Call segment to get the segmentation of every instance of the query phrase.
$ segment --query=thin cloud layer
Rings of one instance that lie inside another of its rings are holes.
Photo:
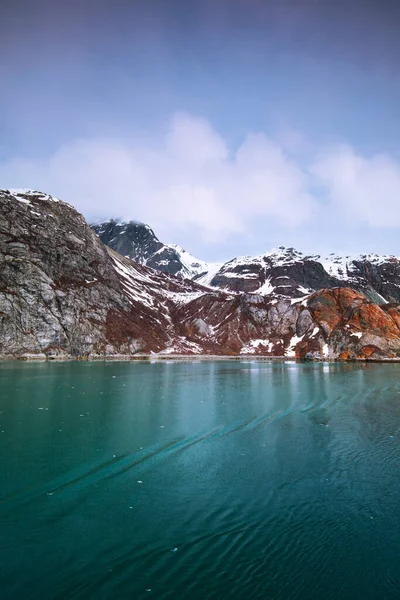
[[[396,213],[400,190],[400,167],[391,157],[378,155],[368,158],[360,156],[349,146],[336,147],[317,157],[311,165],[303,165],[293,160],[283,147],[262,133],[249,133],[233,153],[226,140],[205,120],[182,113],[175,115],[165,136],[159,143],[102,139],[80,140],[59,149],[54,155],[42,160],[14,159],[0,165],[0,179],[3,187],[30,187],[51,193],[73,204],[91,221],[116,216],[148,222],[164,239],[181,229],[206,242],[219,242],[235,234],[247,233],[263,222],[285,229],[296,228],[329,219],[329,215],[342,214],[359,223],[382,227],[399,226],[400,218]]]
[[[184,114],[177,114],[172,120],[170,128],[162,143],[156,146],[105,140],[81,140],[62,148],[52,156],[42,161],[15,159],[0,167],[1,180],[10,187],[33,187],[50,192],[73,204],[90,219],[115,215],[144,221],[161,230],[192,228],[208,241],[245,230],[254,217],[268,217],[291,226],[304,222],[311,216],[315,201],[307,191],[307,177],[300,167],[291,161],[279,146],[262,134],[249,134],[237,150],[231,156],[226,142],[207,121]]]
[[[364,157],[357,153],[350,146],[339,146],[328,151],[316,161],[310,170],[320,184],[324,186],[331,205],[336,212],[340,212],[346,217],[357,222],[364,223],[372,227],[398,227],[400,223],[400,213],[398,209],[400,201],[400,165],[390,156],[382,154],[376,154],[370,157]]]

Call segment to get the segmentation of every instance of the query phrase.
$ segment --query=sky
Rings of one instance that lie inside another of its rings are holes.
[[[284,244],[308,252],[374,252],[400,255],[400,4],[386,0],[71,0],[0,0],[0,188],[31,188],[47,192],[74,205],[92,223],[112,217],[148,223],[163,242],[178,244],[203,260],[226,260],[238,255],[254,255]]]

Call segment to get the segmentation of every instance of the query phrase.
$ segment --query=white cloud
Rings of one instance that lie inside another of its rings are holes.
[[[191,229],[209,241],[248,229],[250,219],[268,217],[289,225],[295,225],[308,220],[316,203],[307,191],[307,176],[284,152],[278,145],[262,134],[249,134],[234,155],[230,155],[226,142],[207,121],[184,114],[178,114],[172,119],[168,133],[158,146],[104,139],[81,140],[61,148],[52,156],[42,161],[14,159],[0,166],[0,179],[5,187],[32,187],[55,195],[73,204],[88,218],[116,216],[141,220],[150,224],[159,232],[166,232],[181,228]]]
[[[400,165],[388,155],[376,154],[368,158],[357,154],[351,147],[343,145],[331,149],[318,158],[310,170],[320,184],[325,187],[331,204],[331,209],[356,223],[364,223],[373,227],[398,227],[400,223]]]
[[[140,220],[151,225],[160,237],[167,240],[179,229],[185,229],[187,234],[211,242],[252,231],[256,224],[266,223],[269,228],[328,228],[332,217],[344,216],[353,224],[365,223],[371,226],[391,227],[400,225],[400,213],[397,209],[400,197],[400,165],[388,156],[378,155],[367,158],[358,154],[349,146],[333,147],[317,157],[311,165],[305,166],[291,159],[285,148],[261,133],[249,133],[235,152],[231,152],[225,139],[205,120],[180,113],[174,116],[167,133],[159,143],[102,139],[80,140],[60,148],[55,154],[44,160],[14,159],[0,165],[0,180],[2,187],[31,187],[56,195],[77,207],[89,220],[114,216]]]

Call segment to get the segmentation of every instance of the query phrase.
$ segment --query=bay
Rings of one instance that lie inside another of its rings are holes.
[[[167,362],[63,363],[0,363],[0,598],[5,599],[199,599],[398,599],[400,595],[400,364],[275,363],[251,361],[201,361]]]

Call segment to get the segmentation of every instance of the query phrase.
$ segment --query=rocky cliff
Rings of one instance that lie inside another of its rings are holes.
[[[268,256],[228,263],[218,273],[220,290],[144,266],[106,247],[77,211],[66,203],[36,191],[12,192],[3,189],[0,193],[0,356],[38,355],[87,356],[140,353],[258,355],[338,359],[400,357],[400,312],[396,299],[396,283],[388,287],[389,266],[383,282],[381,263],[370,261],[374,269],[367,267],[365,261],[346,272],[347,282],[358,281],[358,289],[353,289],[313,257],[302,258],[294,251],[281,251],[282,257]],[[147,239],[148,259],[143,248],[140,260],[145,261],[166,248],[155,249],[157,241],[152,231],[140,229],[135,232]],[[249,285],[223,283],[234,279],[237,273],[238,281],[249,280]],[[372,296],[383,293],[390,297],[390,303],[378,295],[378,304]],[[397,273],[397,266],[392,265],[390,273]]]
[[[170,342],[167,332],[170,322],[159,300],[160,288],[171,294],[191,289],[179,280],[173,281],[166,277],[159,281],[160,275],[129,260],[132,275],[130,283],[126,283],[123,266],[99,240],[80,214],[70,205],[38,192],[12,194],[7,191],[0,191],[0,355],[34,353],[78,355],[99,354],[120,352],[125,353],[160,351]]]
[[[122,222],[112,219],[110,221],[96,225],[92,225],[92,228],[103,242],[105,244],[120,254],[130,258],[141,264],[146,264],[146,261],[164,246],[156,236],[153,230],[147,225],[133,221],[127,222]]]

